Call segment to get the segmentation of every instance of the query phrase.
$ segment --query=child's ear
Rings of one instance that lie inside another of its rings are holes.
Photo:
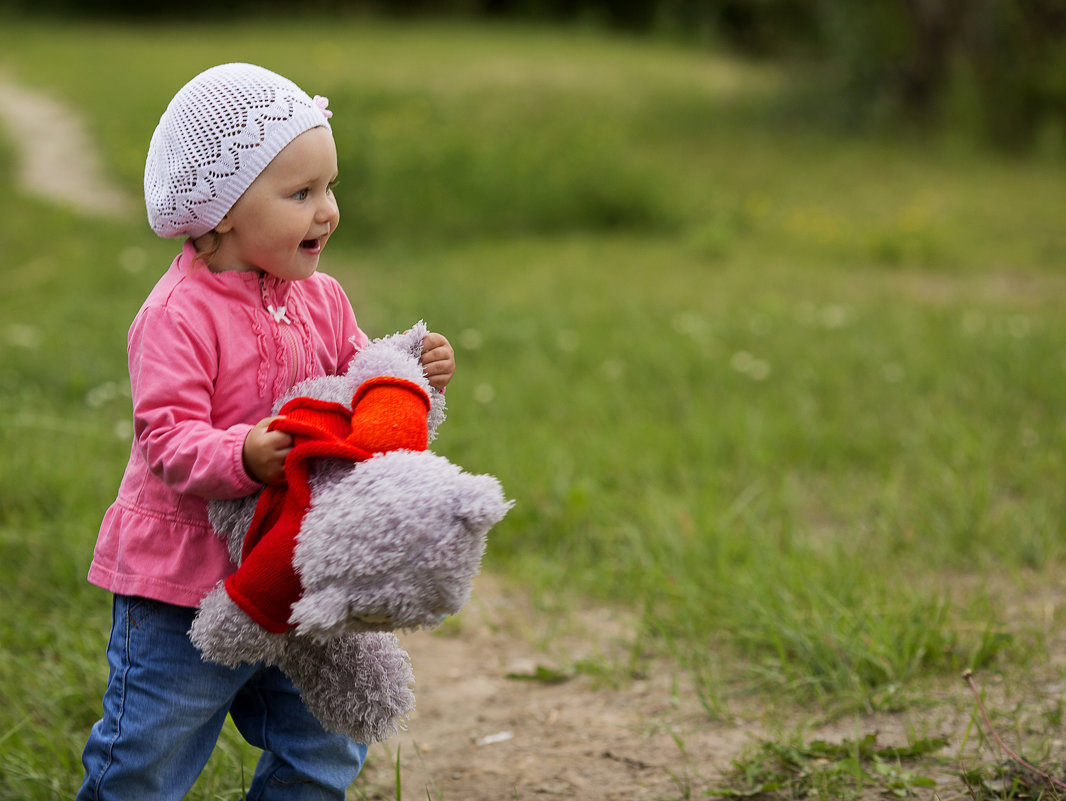
[[[219,222],[215,227],[214,230],[220,235],[228,233],[234,227],[227,213]]]

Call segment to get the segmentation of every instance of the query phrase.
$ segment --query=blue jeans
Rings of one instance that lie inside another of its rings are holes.
[[[228,712],[245,740],[263,750],[246,796],[247,801],[301,801],[344,800],[346,790],[361,770],[367,748],[340,734],[327,732],[305,707],[296,689],[278,668],[243,664],[235,669],[204,662],[187,635],[196,610],[136,597],[114,596],[112,633],[107,650],[110,674],[103,702],[104,717],[94,725],[83,753],[85,778],[76,801],[141,799],[159,801],[182,799],[194,784],[211,755]]]

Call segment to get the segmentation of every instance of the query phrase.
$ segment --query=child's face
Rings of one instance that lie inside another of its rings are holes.
[[[326,128],[318,127],[304,132],[287,145],[266,167],[233,206],[216,228],[222,236],[218,252],[211,260],[212,270],[262,271],[283,279],[297,280],[309,277],[316,271],[321,251],[339,222],[339,211],[331,188],[338,171],[336,149],[332,135]]]

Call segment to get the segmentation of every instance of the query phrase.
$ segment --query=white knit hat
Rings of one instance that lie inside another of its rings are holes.
[[[199,236],[213,229],[272,159],[299,134],[318,126],[329,127],[325,98],[311,98],[291,81],[264,68],[249,64],[233,63],[210,68],[189,81],[172,99],[152,136],[145,167],[144,188],[149,224],[160,237]]]

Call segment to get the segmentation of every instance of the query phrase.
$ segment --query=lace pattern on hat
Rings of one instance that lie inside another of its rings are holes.
[[[145,172],[145,195],[150,225],[161,236],[198,236],[214,228],[270,161],[299,134],[316,126],[330,127],[321,101],[316,102],[292,82],[265,69],[247,64],[227,64],[204,71],[178,91],[160,120],[151,141]]]

